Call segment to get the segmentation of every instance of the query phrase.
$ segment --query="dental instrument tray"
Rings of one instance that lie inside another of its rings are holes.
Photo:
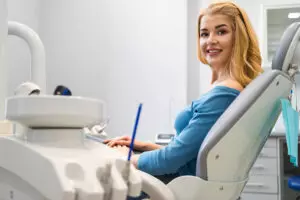
[[[95,99],[78,97],[72,96],[73,97],[45,95],[43,96],[21,96],[11,97],[6,100],[6,116],[8,120],[15,121],[24,125],[28,127],[44,127],[48,127],[77,128],[86,126],[96,122],[102,120],[103,112],[103,108],[104,104],[100,101]]]

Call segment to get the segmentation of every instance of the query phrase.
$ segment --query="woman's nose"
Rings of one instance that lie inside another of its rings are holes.
[[[214,34],[210,34],[207,40],[207,43],[210,44],[216,44],[217,42],[217,40]]]

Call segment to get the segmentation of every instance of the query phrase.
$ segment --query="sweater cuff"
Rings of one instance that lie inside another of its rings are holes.
[[[147,155],[146,156],[147,152],[145,152],[141,154],[140,155],[137,161],[137,168],[142,171],[146,172],[148,172],[144,170],[146,170],[145,166],[147,166],[147,160],[148,162]]]

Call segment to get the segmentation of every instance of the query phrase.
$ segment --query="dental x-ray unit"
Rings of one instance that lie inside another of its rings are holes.
[[[248,179],[249,172],[272,130],[281,111],[280,98],[288,98],[294,81],[294,76],[300,65],[300,23],[295,23],[290,26],[283,35],[280,45],[272,64],[272,70],[265,72],[253,81],[237,98],[214,125],[200,148],[197,161],[197,176],[182,176],[175,179],[166,185],[161,181],[147,174],[136,169],[126,161],[121,159],[121,154],[103,144],[84,138],[83,128],[103,119],[103,102],[94,99],[72,96],[32,95],[17,95],[6,99],[6,119],[20,123],[28,128],[23,137],[10,136],[0,137],[0,199],[29,200],[125,200],[127,196],[138,196],[142,190],[150,195],[150,199],[157,200],[237,200],[241,193]],[[5,0],[0,0],[0,48],[4,49],[7,31]],[[4,55],[0,54],[1,68],[6,67],[2,61]]]

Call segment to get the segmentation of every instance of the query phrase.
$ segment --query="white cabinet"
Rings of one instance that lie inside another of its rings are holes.
[[[257,200],[255,199],[264,200],[278,200],[279,194],[279,182],[278,161],[279,157],[278,154],[277,139],[274,137],[270,137],[266,143],[264,147],[260,153],[249,174],[249,180],[246,185],[241,196],[241,200]]]
[[[277,176],[257,175],[254,175],[250,176],[249,180],[244,189],[244,193],[259,193],[276,194],[277,196],[278,190],[278,180]]]
[[[278,199],[277,195],[261,194],[249,194],[245,193],[241,196],[240,200],[278,200]]]
[[[277,158],[268,158],[270,159],[262,158],[258,158],[256,162],[254,164],[250,172],[250,176],[255,175],[262,175],[273,176],[277,176],[278,172],[277,167]]]

